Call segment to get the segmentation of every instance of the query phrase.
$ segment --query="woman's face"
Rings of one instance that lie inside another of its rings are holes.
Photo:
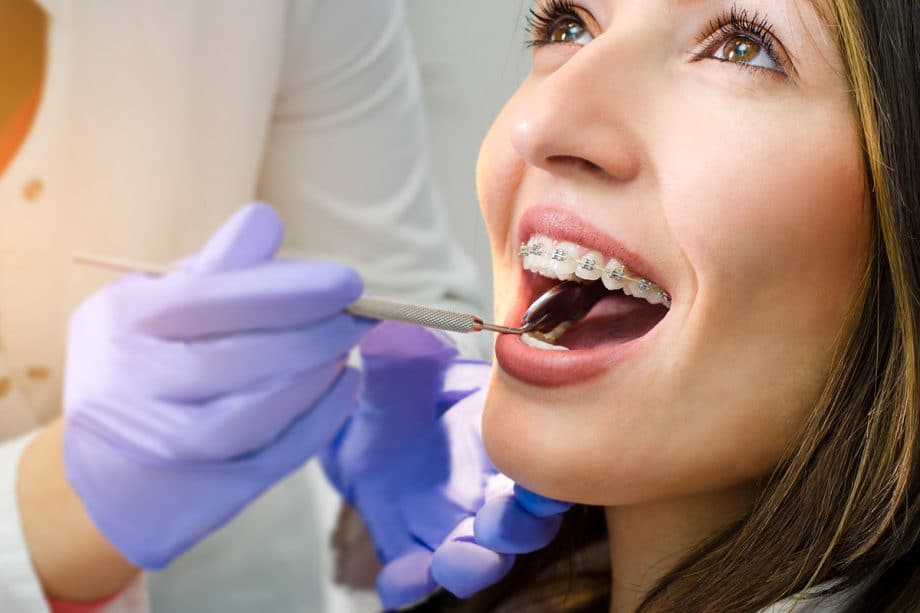
[[[607,289],[591,314],[556,341],[570,351],[532,347],[517,336],[501,335],[496,344],[497,365],[483,421],[485,444],[497,467],[522,484],[552,497],[591,504],[620,505],[714,491],[751,481],[769,472],[817,399],[865,264],[870,224],[865,197],[859,138],[836,34],[807,0],[580,0],[573,2],[541,0],[535,9],[532,71],[495,121],[482,146],[477,171],[479,198],[490,236],[495,276],[496,318],[514,326],[534,297],[582,264],[582,276],[606,275],[611,288],[622,284],[620,262],[635,276],[655,283],[645,292],[655,301],[659,287],[670,296],[670,308]]]

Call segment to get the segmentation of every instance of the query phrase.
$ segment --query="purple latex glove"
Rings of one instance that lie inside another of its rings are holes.
[[[314,261],[272,260],[282,238],[282,224],[272,208],[256,203],[235,214],[197,255],[184,259],[182,271],[159,278],[137,275],[121,279],[90,297],[77,309],[70,322],[64,405],[65,420],[64,453],[66,473],[96,526],[127,559],[143,568],[158,569],[231,519],[253,499],[324,447],[345,422],[356,400],[359,376],[344,366],[347,354],[372,324],[342,311],[362,293],[362,282],[356,272],[344,266]]]
[[[552,514],[532,515],[514,501],[511,482],[490,464],[481,442],[480,421],[491,366],[483,362],[459,359],[456,350],[437,335],[415,326],[384,322],[361,343],[364,384],[358,407],[323,457],[324,468],[332,483],[360,513],[377,549],[378,556],[385,565],[376,583],[385,608],[397,608],[418,601],[442,586],[463,598],[500,580],[514,564],[514,553],[541,548],[555,536],[562,516]],[[487,510],[481,521],[483,533],[498,549],[493,551],[477,543],[473,534],[474,516]],[[520,509],[526,523],[510,525],[507,519]]]
[[[516,554],[530,553],[548,545],[559,531],[564,514],[573,504],[544,497],[519,485],[493,480],[492,486],[486,493],[484,503],[474,517],[461,522],[435,551],[431,564],[431,574],[435,581],[458,597],[466,598],[500,580],[510,569]]]

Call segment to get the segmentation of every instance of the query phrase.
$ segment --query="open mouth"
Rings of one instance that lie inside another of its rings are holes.
[[[639,276],[617,259],[568,241],[558,241],[536,233],[521,244],[519,254],[524,271],[522,298],[529,305],[545,292],[562,281],[581,284],[581,288],[573,288],[573,300],[565,304],[564,312],[552,313],[545,324],[521,336],[521,342],[533,348],[558,351],[571,350],[587,350],[618,345],[642,337],[662,320],[670,309],[671,297],[656,281]]]
[[[510,306],[504,325],[519,326],[522,316],[537,298],[559,283],[577,284],[574,299],[551,303],[555,319],[539,325],[537,331],[522,335],[500,334],[495,341],[495,356],[500,372],[520,382],[541,387],[565,387],[590,380],[631,359],[646,347],[657,346],[655,340],[668,318],[672,301],[663,272],[636,254],[609,233],[566,208],[550,205],[534,205],[523,212],[517,224],[519,276],[515,303]]]

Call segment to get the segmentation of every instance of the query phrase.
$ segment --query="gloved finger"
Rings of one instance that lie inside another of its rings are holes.
[[[432,552],[419,546],[416,550],[394,559],[384,566],[376,581],[377,591],[386,610],[402,608],[413,604],[425,598],[439,587],[430,574],[432,556]]]
[[[402,437],[408,437],[418,428],[432,423],[438,416],[438,400],[447,368],[458,352],[443,338],[421,327],[395,322],[384,322],[366,336],[360,345],[364,377],[362,393],[362,411],[383,413],[386,418],[376,420],[382,437],[398,433]]]
[[[260,449],[279,435],[299,416],[311,410],[311,406],[327,392],[344,367],[344,355],[338,362],[316,369],[267,381],[244,391],[216,398],[200,405],[179,405],[169,402],[154,402],[147,411],[123,411],[98,416],[105,419],[109,428],[115,427],[124,433],[122,438],[153,456],[166,459],[191,461],[226,460]]]
[[[470,516],[484,503],[484,480],[494,471],[483,449],[479,427],[479,412],[458,405],[436,423],[423,427],[403,419],[405,427],[395,428],[389,423],[391,410],[398,415],[406,406],[380,407],[365,407],[363,396],[348,425],[348,433],[340,436],[324,459],[327,475],[340,492],[348,498],[354,482],[371,479],[380,474],[381,462],[389,463],[388,474],[395,480],[400,475],[411,474],[411,484],[398,503],[398,510],[404,525],[411,526],[412,537],[432,549],[438,545],[462,518]],[[418,406],[419,413],[425,413],[430,407]],[[405,487],[392,482],[391,487]]]
[[[118,504],[94,505],[90,511],[95,524],[127,559],[144,568],[159,570],[194,542],[228,522],[252,499],[312,457],[320,444],[348,415],[357,393],[358,377],[355,371],[342,373],[320,401],[262,449],[230,461],[215,460],[182,462],[172,461],[159,462],[138,450],[119,436],[112,437],[90,421],[92,414],[80,413],[66,421],[64,449],[68,479],[83,500],[115,500]],[[162,497],[187,502],[177,507],[162,504]],[[168,489],[147,487],[149,482],[169,485]],[[115,498],[105,499],[105,493],[120,492]],[[112,469],[124,466],[127,470]]]
[[[405,525],[411,526],[413,537],[433,549],[445,540],[452,529],[465,518],[472,516],[483,504],[490,494],[491,484],[495,480],[494,471],[483,446],[480,431],[481,406],[486,390],[481,390],[447,412],[434,428],[427,429],[410,443],[428,451],[422,461],[412,467],[414,483],[418,485],[400,506]]]
[[[351,368],[346,368],[322,399],[294,422],[274,441],[259,452],[266,464],[279,478],[302,465],[305,461],[313,456],[332,439],[352,412],[356,402],[360,379],[358,372]]]
[[[403,525],[410,527],[412,537],[432,550],[445,541],[455,527],[474,513],[475,497],[467,498],[462,490],[458,493],[451,491],[450,486],[443,486],[427,487],[407,496],[400,504],[400,515]],[[423,469],[413,475],[413,480],[424,482],[429,478]],[[471,481],[478,480],[479,475],[473,469],[469,471]],[[477,496],[481,505],[481,490]]]
[[[283,239],[283,225],[279,216],[269,205],[257,202],[249,204],[237,212],[227,220],[198,253],[186,259],[182,267],[187,271],[194,273],[203,273],[232,270],[249,267],[269,260],[274,256]]]
[[[106,289],[105,315],[117,328],[175,340],[186,340],[258,330],[274,330],[300,327],[341,312],[361,295],[364,285],[357,272],[346,266],[329,262],[301,260],[273,260],[255,267],[209,275],[195,275],[180,273],[157,279],[134,278]]]
[[[518,504],[514,496],[506,493],[490,500],[475,514],[474,533],[476,541],[483,546],[500,553],[513,554],[528,553],[542,548],[549,544],[559,531],[563,518],[562,514],[545,517],[538,517],[531,514]]]
[[[520,505],[530,513],[538,517],[547,517],[553,515],[564,513],[573,507],[572,503],[562,501],[545,497],[515,483],[514,488],[514,495]]]
[[[348,474],[343,468],[340,458],[340,450],[348,436],[354,412],[343,423],[327,444],[318,452],[318,459],[321,465],[323,472],[330,483],[346,502],[353,505],[354,499],[352,488],[352,480],[347,478]]]
[[[432,558],[431,569],[432,579],[459,598],[467,598],[501,580],[511,569],[516,559],[514,555],[502,554],[477,544],[473,536],[473,518],[468,518],[458,526],[448,540],[436,549]]]
[[[487,387],[492,371],[491,365],[480,360],[460,359],[453,362],[446,373],[439,401],[442,412],[479,390]]]
[[[250,333],[185,342],[178,342],[146,337],[136,337],[119,349],[123,356],[119,361],[126,366],[118,372],[130,372],[134,389],[140,394],[188,404],[199,402],[215,396],[233,393],[274,378],[286,376],[335,362],[350,351],[375,324],[365,319],[341,314],[301,328],[287,330]],[[111,388],[124,385],[124,374],[111,382]]]

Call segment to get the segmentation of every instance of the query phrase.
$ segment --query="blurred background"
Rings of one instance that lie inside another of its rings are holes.
[[[516,0],[406,0],[408,20],[420,67],[429,123],[428,139],[433,173],[447,207],[452,230],[476,262],[482,273],[482,294],[491,316],[491,293],[490,255],[486,234],[479,214],[475,188],[475,166],[480,143],[493,119],[528,71],[530,53],[525,47],[524,20],[529,3]]]

